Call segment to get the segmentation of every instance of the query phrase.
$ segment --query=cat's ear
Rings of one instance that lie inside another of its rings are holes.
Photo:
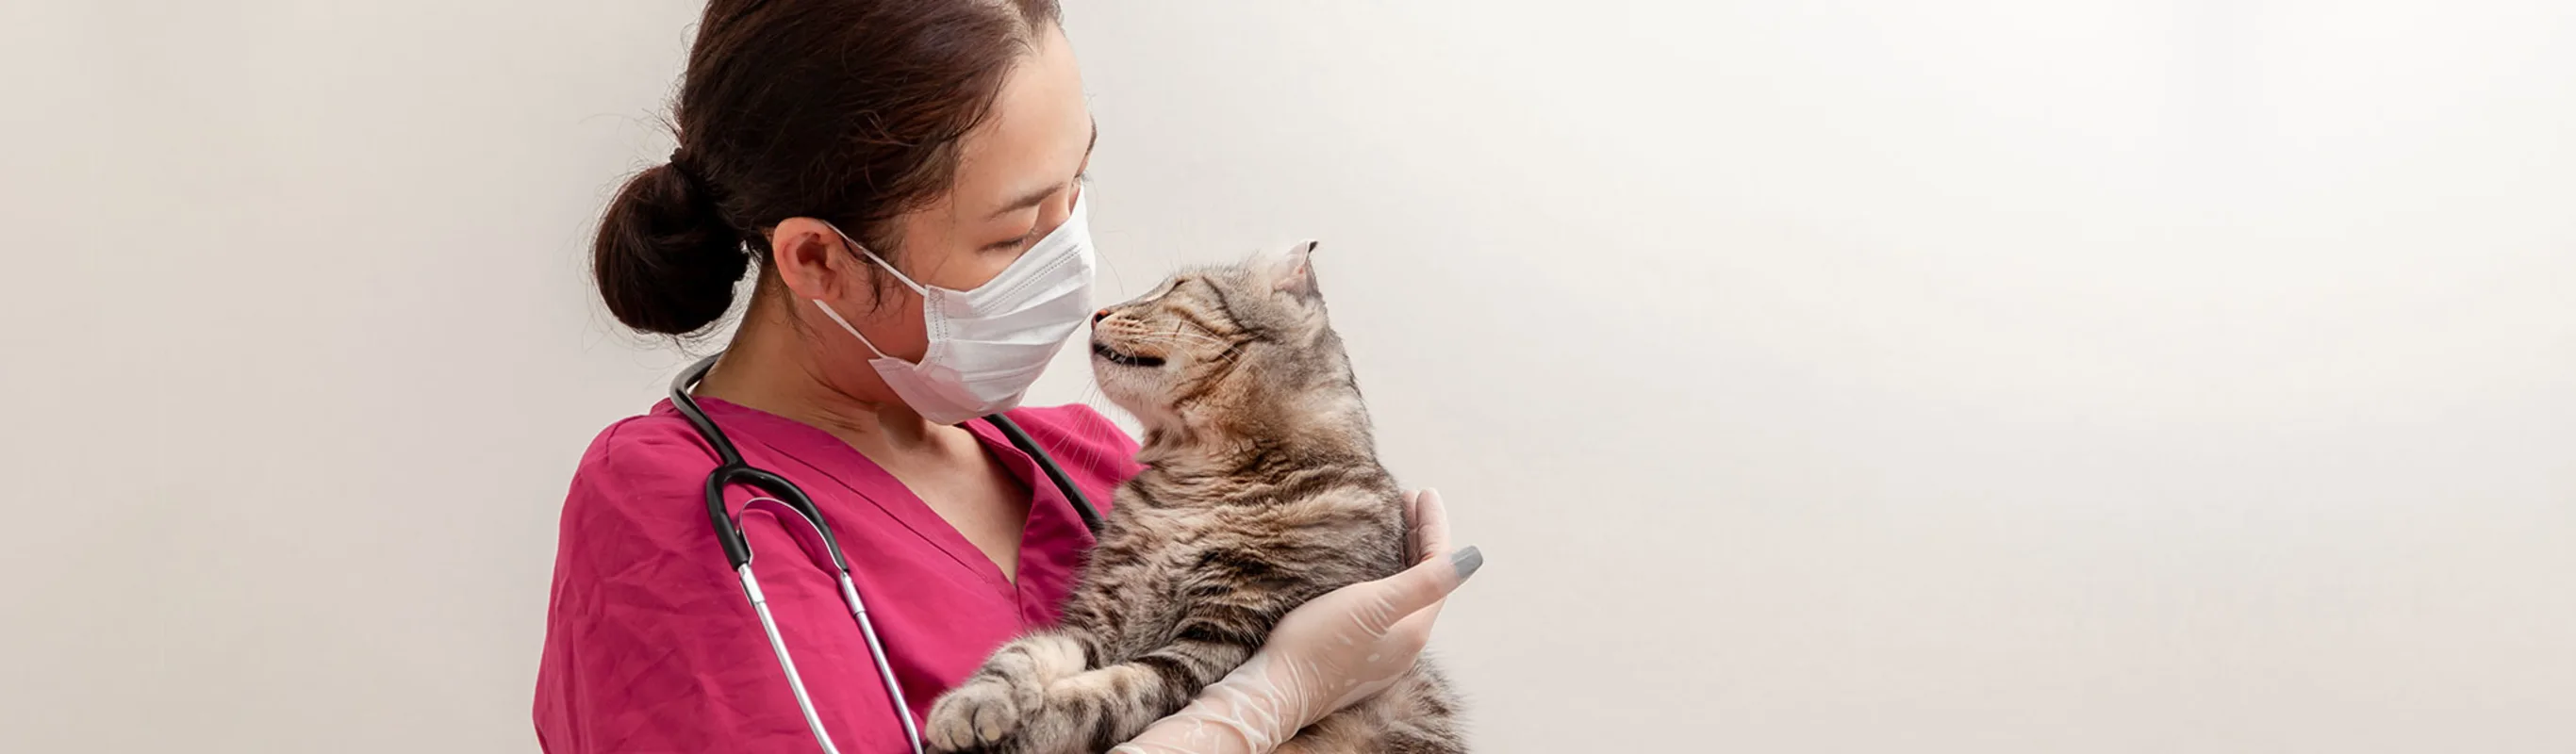
[[[1318,296],[1319,292],[1311,260],[1312,253],[1318,245],[1318,241],[1306,240],[1292,245],[1283,257],[1274,263],[1272,273],[1274,289],[1302,299],[1311,299]]]

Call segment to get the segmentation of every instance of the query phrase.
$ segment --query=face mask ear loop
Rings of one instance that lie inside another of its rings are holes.
[[[827,228],[831,228],[846,243],[865,257],[882,267],[900,282],[926,298],[929,294],[925,288],[904,275],[892,265],[859,243],[828,221],[823,221]],[[887,354],[878,348],[828,304],[819,298],[810,300],[833,321],[859,340],[880,358],[888,358]]]
[[[928,294],[928,290],[899,271],[891,264],[871,251],[864,245],[859,243],[826,220],[825,225],[830,228],[852,248],[865,257],[882,267],[906,286],[926,298]]]
[[[825,302],[820,299],[809,299],[829,318],[859,340],[880,358],[888,358],[886,354],[873,345],[870,341]]]

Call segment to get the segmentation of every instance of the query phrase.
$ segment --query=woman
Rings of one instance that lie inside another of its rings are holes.
[[[676,107],[680,149],[627,184],[605,215],[593,251],[600,294],[619,320],[642,331],[678,335],[704,331],[729,310],[736,280],[758,275],[741,327],[694,396],[750,464],[785,475],[815,500],[843,546],[914,721],[1007,637],[1053,621],[1092,537],[1065,496],[980,415],[1013,408],[1038,372],[1086,320],[1091,261],[1081,178],[1095,134],[1073,58],[1051,0],[715,0],[705,12]],[[816,751],[814,737],[709,526],[702,495],[716,455],[668,403],[602,431],[582,460],[566,502],[534,719],[547,752]],[[1282,621],[1261,654],[1124,750],[1263,753],[1307,723],[1393,679],[1418,653],[1440,599],[1473,569],[1472,553],[1457,562],[1427,556],[1414,570],[1321,597]],[[736,488],[727,497],[761,563],[761,585],[827,732],[844,752],[894,752],[911,746],[860,632],[823,569],[809,566],[772,515],[742,508],[757,493]],[[1008,411],[1091,499],[1103,507],[1133,467],[1134,442],[1087,407]],[[1447,554],[1436,495],[1414,501],[1418,552]]]

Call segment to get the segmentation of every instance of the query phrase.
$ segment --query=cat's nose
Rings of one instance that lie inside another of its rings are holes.
[[[1110,310],[1104,308],[1096,311],[1091,320],[1093,324],[1097,324],[1111,315]]]

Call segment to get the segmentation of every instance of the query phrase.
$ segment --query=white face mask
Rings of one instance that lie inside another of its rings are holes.
[[[968,292],[921,285],[843,233],[843,239],[922,296],[928,346],[918,364],[886,355],[821,299],[812,302],[878,356],[870,362],[891,389],[926,420],[947,426],[1016,407],[1049,362],[1092,312],[1088,293],[1094,277],[1095,255],[1087,228],[1087,190],[1076,198],[1068,218],[988,282]]]

